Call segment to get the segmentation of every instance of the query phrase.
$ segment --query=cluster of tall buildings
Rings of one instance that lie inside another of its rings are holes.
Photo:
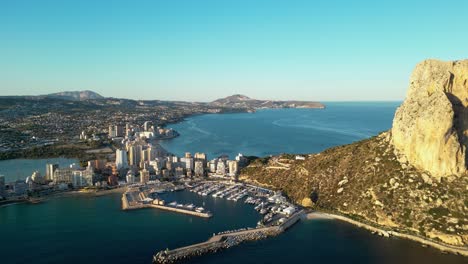
[[[68,167],[61,167],[57,164],[46,164],[46,174],[42,175],[39,171],[34,171],[31,176],[29,176],[24,180],[17,180],[6,185],[4,176],[0,175],[0,198],[13,197],[20,197],[27,196],[29,191],[47,192],[53,189],[68,189],[69,185],[75,188],[80,188],[94,185],[96,175],[93,166],[93,162],[88,162],[88,167],[82,168],[76,164],[72,164]]]
[[[223,176],[235,177],[237,176],[241,168],[247,165],[247,160],[242,154],[238,154],[235,159],[236,160],[229,160],[227,156],[223,156],[216,159],[211,160],[208,164],[207,168],[212,176],[214,176],[225,177]]]
[[[133,126],[127,123],[125,127],[117,125],[109,127],[109,137],[114,139],[124,137],[121,141],[122,145],[121,149],[117,149],[115,155],[115,173],[112,175],[118,175],[129,183],[133,183],[137,181],[144,183],[157,178],[162,178],[167,179],[187,177],[203,177],[207,176],[220,177],[230,177],[235,178],[238,174],[240,170],[245,164],[246,159],[240,154],[233,161],[226,157],[221,157],[208,161],[206,154],[202,153],[186,153],[181,157],[170,155],[161,147],[157,144],[152,144],[150,139],[175,136],[176,132],[172,130],[154,126],[151,121],[145,121],[142,126]]]
[[[146,121],[142,126],[134,125],[133,126],[128,123],[125,126],[121,125],[110,125],[108,131],[108,136],[111,138],[124,138],[128,139],[143,138],[149,139],[154,138],[170,138],[175,136],[178,134],[172,129],[168,129],[157,126],[158,127],[154,127],[151,121]]]
[[[138,167],[142,168],[146,164],[148,165],[149,162],[154,160],[159,157],[165,155],[165,151],[158,145],[154,145],[140,142],[136,142],[129,144],[127,144],[126,148],[128,152],[128,166]],[[118,158],[120,158],[119,162],[126,163],[123,159],[124,154],[121,155],[123,156]]]
[[[46,164],[46,171],[45,180],[50,181],[56,184],[71,184],[74,188],[78,188],[88,186],[92,186],[94,182],[94,175],[95,177],[93,162],[89,162],[87,168],[82,168],[76,164],[72,164],[68,167],[59,168],[58,164]]]
[[[237,177],[241,168],[246,165],[247,160],[241,153],[233,160],[229,160],[228,156],[224,156],[208,161],[206,153],[196,153],[193,155],[188,152],[182,157],[172,155],[168,155],[149,144],[145,145],[135,143],[127,146],[128,150],[120,149],[116,151],[116,159],[115,166],[121,169],[129,169],[120,171],[120,175],[125,175],[127,183],[133,183],[137,181],[144,183],[156,178],[171,179],[180,179],[186,177],[204,177],[208,176],[217,177],[228,177],[234,179]],[[136,178],[139,174],[139,180]]]

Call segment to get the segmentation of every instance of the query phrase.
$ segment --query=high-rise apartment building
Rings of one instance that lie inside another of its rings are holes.
[[[150,177],[150,172],[148,170],[144,169],[140,171],[140,182],[143,183],[147,183],[149,181]]]
[[[204,176],[204,166],[203,161],[199,160],[197,160],[196,162],[195,160],[194,171],[195,176],[200,177]]]
[[[133,145],[129,147],[129,164],[132,166],[139,166],[141,159],[141,155],[142,149],[143,149],[141,145]]]
[[[122,150],[118,149],[116,151],[116,168],[119,169],[124,168],[128,168],[128,163],[127,154],[126,150]]]
[[[54,174],[55,170],[59,168],[59,165],[57,164],[46,164],[46,171],[45,180],[49,181],[53,181],[54,179]]]

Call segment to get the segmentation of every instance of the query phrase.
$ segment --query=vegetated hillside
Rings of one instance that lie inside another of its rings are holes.
[[[388,131],[376,137],[351,144],[332,148],[318,154],[307,155],[305,160],[296,160],[293,155],[283,155],[270,158],[257,159],[241,172],[240,179],[253,182],[284,191],[292,200],[307,207],[338,212],[359,220],[400,231],[422,236],[453,245],[464,246],[468,245],[468,221],[467,217],[468,197],[468,177],[447,176],[436,179],[416,169],[407,163],[400,163],[395,156],[393,147],[390,141],[391,136]]]

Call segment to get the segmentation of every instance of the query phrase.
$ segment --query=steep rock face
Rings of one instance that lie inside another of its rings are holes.
[[[392,142],[401,160],[407,160],[411,165],[428,172],[435,177],[450,175],[460,175],[466,173],[467,165],[466,148],[468,144],[467,134],[468,130],[468,60],[451,62],[445,62],[434,60],[426,60],[416,66],[411,78],[409,90],[406,99],[396,112],[392,129]]]

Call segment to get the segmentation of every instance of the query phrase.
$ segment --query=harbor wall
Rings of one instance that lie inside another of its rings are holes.
[[[218,235],[211,237],[208,241],[192,245],[171,250],[160,251],[155,255],[153,257],[153,263],[163,264],[174,263],[205,254],[209,253],[213,253],[223,249],[229,248],[244,242],[264,239],[271,236],[275,236],[280,234],[300,220],[303,213],[302,209],[291,216],[281,225],[246,230]]]

